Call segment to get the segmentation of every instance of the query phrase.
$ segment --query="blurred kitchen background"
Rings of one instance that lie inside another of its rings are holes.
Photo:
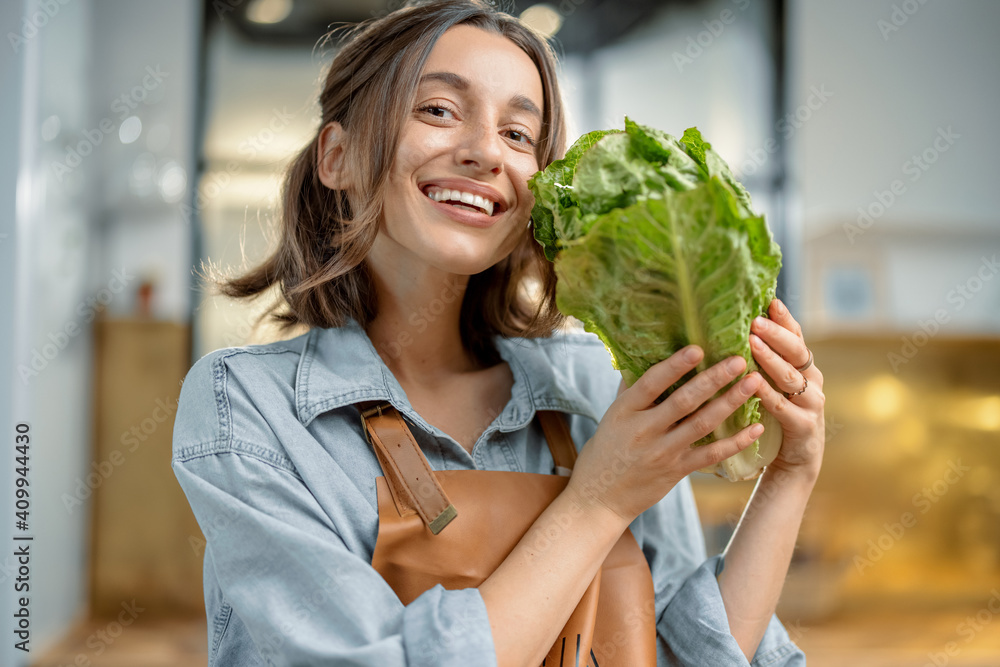
[[[992,0],[628,0],[555,0],[502,4],[554,37],[573,135],[623,124],[624,114],[677,135],[696,124],[746,184],[782,246],[785,260],[779,292],[802,323],[826,379],[828,444],[824,472],[809,508],[778,614],[815,666],[1000,665],[1000,217],[1000,129],[1000,4]],[[208,293],[194,271],[205,263],[229,271],[262,258],[269,244],[279,179],[292,154],[317,130],[319,83],[337,45],[315,46],[330,24],[376,17],[401,5],[395,0],[19,0],[0,3],[0,84],[0,312],[0,425],[8,443],[0,486],[6,546],[14,535],[31,535],[30,654],[15,650],[10,632],[17,564],[7,545],[0,556],[0,610],[6,620],[0,665],[91,665],[143,667],[206,664],[207,644],[201,583],[204,540],[170,469],[171,430],[181,380],[194,360],[216,348],[266,340],[276,334],[252,326],[263,305],[235,305]],[[710,551],[723,548],[752,486],[696,474],[695,485]],[[31,426],[29,529],[14,528],[14,424]]]

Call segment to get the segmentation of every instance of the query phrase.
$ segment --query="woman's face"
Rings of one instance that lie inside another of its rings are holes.
[[[534,143],[540,138],[543,91],[539,72],[527,54],[507,38],[470,26],[455,26],[446,31],[434,46],[421,73],[414,104],[402,130],[398,149],[385,191],[384,216],[374,254],[401,270],[408,270],[414,261],[451,273],[466,275],[480,273],[507,256],[523,236],[534,200],[525,182],[538,168]]]

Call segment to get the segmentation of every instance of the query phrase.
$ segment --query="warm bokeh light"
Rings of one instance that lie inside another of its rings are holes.
[[[251,21],[261,24],[271,24],[278,23],[286,19],[292,11],[292,0],[254,0],[247,8],[247,18]]]
[[[551,37],[559,30],[562,25],[562,16],[555,8],[550,5],[545,3],[540,3],[532,6],[524,10],[520,15],[520,19],[533,28],[547,37]]]
[[[969,427],[985,431],[1000,431],[1000,396],[994,395],[967,401],[965,407],[966,418]]]
[[[865,400],[864,407],[867,415],[873,422],[887,422],[899,414],[903,407],[906,391],[906,386],[893,376],[882,374],[874,377],[867,382],[864,391]]]

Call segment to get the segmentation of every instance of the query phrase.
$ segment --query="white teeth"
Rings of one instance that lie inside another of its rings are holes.
[[[487,215],[492,216],[495,206],[494,202],[479,195],[458,190],[440,189],[432,187],[427,192],[427,196],[433,200],[439,202],[449,200],[471,205],[480,208]]]

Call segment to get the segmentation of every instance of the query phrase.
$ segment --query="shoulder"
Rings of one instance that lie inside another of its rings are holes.
[[[549,337],[532,339],[540,353],[544,354],[553,368],[577,379],[597,377],[601,380],[616,376],[620,379],[620,375],[614,367],[611,355],[599,337],[592,333],[572,331],[570,332],[558,332]]]
[[[546,408],[571,407],[558,405],[560,398],[572,402],[583,401],[589,408],[586,412],[598,422],[609,405],[614,401],[621,378],[619,371],[615,368],[611,355],[599,337],[592,333],[571,331],[567,332],[559,331],[548,337],[508,339],[516,359],[522,366],[531,385],[536,406]]]
[[[256,441],[247,431],[255,415],[260,416],[260,407],[266,405],[276,411],[285,407],[294,414],[294,394],[295,378],[305,336],[266,344],[223,348],[212,351],[196,361],[184,377],[178,402],[173,433],[173,459],[193,457],[225,449],[239,448],[241,442]]]

